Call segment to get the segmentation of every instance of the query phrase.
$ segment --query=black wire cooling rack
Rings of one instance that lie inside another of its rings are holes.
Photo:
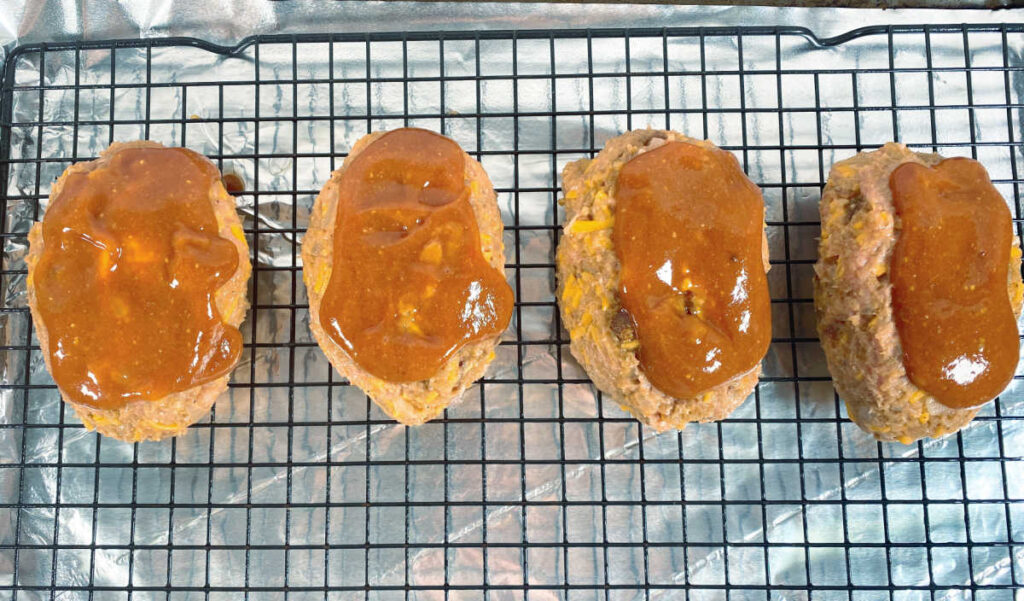
[[[184,38],[40,44],[16,47],[6,61],[0,101],[0,191],[3,196],[0,419],[0,599],[424,599],[843,599],[1012,598],[1024,581],[1024,426],[1020,381],[957,436],[907,446],[877,443],[850,423],[829,381],[814,330],[810,285],[816,246],[818,194],[832,162],[891,140],[982,161],[1013,209],[1020,234],[1024,25],[871,27],[825,41],[800,28],[606,30],[261,36],[228,48]],[[127,445],[86,432],[64,407],[44,369],[24,301],[26,235],[58,173],[75,161],[93,158],[112,141],[141,138],[194,148],[246,182],[238,196],[253,254],[252,307],[244,330],[247,357],[209,418],[170,442]],[[594,155],[605,140],[630,128],[667,127],[710,139],[735,153],[766,199],[775,335],[758,391],[729,420],[656,436],[596,394],[569,354],[554,302],[553,254],[560,224],[558,173],[567,161]],[[298,247],[315,194],[353,142],[368,131],[406,125],[443,130],[481,161],[495,182],[505,222],[507,271],[518,297],[514,319],[488,376],[435,422],[410,430],[394,425],[357,390],[338,380],[310,337]]]

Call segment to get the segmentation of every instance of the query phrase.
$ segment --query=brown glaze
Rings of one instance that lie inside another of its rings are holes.
[[[766,352],[771,336],[770,302],[762,258],[763,203],[759,189],[747,179],[730,153],[683,142],[670,142],[631,159],[619,173],[612,244],[622,267],[618,300],[633,319],[639,341],[639,361],[646,376],[660,391],[678,398],[693,398],[755,367]]]
[[[470,191],[466,183],[464,153],[452,140],[425,130],[407,128],[392,131],[377,139],[351,161],[340,177],[338,209],[333,242],[333,268],[320,310],[320,321],[325,330],[366,371],[385,380],[400,382],[424,380],[432,377],[455,351],[471,342],[499,334],[509,325],[514,298],[502,272],[489,265],[482,253],[477,222],[469,198]]]
[[[243,344],[238,329],[224,324],[214,301],[214,292],[230,278],[238,266],[239,255],[233,243],[221,237],[211,202],[211,188],[220,181],[220,173],[200,155],[181,148],[131,148],[115,153],[108,163],[94,170],[69,174],[42,220],[44,247],[34,277],[39,311],[50,338],[50,363],[55,381],[70,401],[97,408],[114,409],[134,400],[156,400],[224,376],[236,363]]]
[[[903,352],[903,362],[910,381],[945,405],[956,409],[979,405],[997,396],[1011,380],[1018,360],[1019,342],[1015,319],[1007,292],[1007,267],[1012,241],[1011,214],[980,163],[964,158],[945,159],[932,169],[916,163],[905,163],[892,172],[889,182],[901,228],[893,251],[891,273],[894,317]]]
[[[233,173],[225,173],[222,178],[223,184],[228,193],[233,195],[242,192],[245,188],[244,180],[239,176]]]

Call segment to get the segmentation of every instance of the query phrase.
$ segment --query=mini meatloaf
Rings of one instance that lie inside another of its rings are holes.
[[[557,252],[558,297],[564,324],[570,335],[572,354],[582,365],[598,389],[646,424],[660,431],[673,428],[681,429],[689,422],[707,422],[725,418],[749,396],[757,384],[761,369],[760,363],[770,338],[770,312],[767,285],[763,280],[763,307],[758,307],[768,329],[757,351],[756,363],[716,385],[685,398],[676,398],[653,385],[641,362],[640,347],[643,342],[631,314],[625,310],[620,296],[621,264],[613,243],[616,224],[616,199],[622,168],[634,158],[672,142],[680,142],[721,153],[711,142],[692,139],[677,132],[647,129],[629,132],[608,141],[602,151],[592,160],[581,160],[568,164],[562,173],[566,221]],[[754,249],[757,269],[769,270],[767,241],[764,235],[763,208],[760,192],[743,174],[733,156],[725,155],[722,159],[727,166],[731,185],[739,185],[755,202],[759,214]],[[686,232],[678,235],[692,237],[697,232]]]
[[[97,407],[75,401],[59,380],[61,394],[86,426],[104,435],[130,442],[161,439],[182,434],[187,428],[208,413],[215,400],[227,389],[232,363],[221,365],[218,376],[158,398],[133,399],[117,407]],[[218,246],[222,252],[237,252],[237,266],[231,274],[218,274],[219,287],[210,292],[222,325],[215,325],[216,330],[226,326],[237,343],[236,352],[241,352],[241,340],[237,330],[247,311],[247,284],[251,270],[248,248],[233,197],[225,190],[215,166],[204,157],[190,151],[185,151],[202,169],[209,180],[208,196],[217,230],[214,237],[230,242]],[[64,244],[44,239],[44,221],[34,224],[29,234],[28,275],[27,279],[28,301],[41,350],[48,369],[54,374],[54,359],[51,346],[54,336],[43,317],[39,294],[40,262],[47,244]],[[83,176],[107,168],[119,153],[141,149],[165,149],[162,145],[148,140],[125,143],[114,143],[95,160],[74,164],[65,171],[53,186],[50,197],[50,209],[69,184],[70,178]],[[141,248],[133,247],[132,235],[124,233],[123,229],[113,234],[119,237],[115,261],[150,260],[154,270],[167,270],[175,257],[141,257],[149,252],[143,240]],[[178,228],[177,236],[191,236],[186,243],[203,253],[212,233],[184,233]],[[127,314],[148,310],[135,298],[126,306],[114,306]],[[119,336],[157,336],[156,332],[132,332],[121,330],[111,333],[112,340]],[[130,288],[109,288],[132,297],[138,297]],[[130,182],[146,195],[147,182]],[[125,191],[107,190],[110,200]],[[185,327],[181,321],[167,326],[179,329]],[[139,357],[141,361],[154,362],[155,357]],[[96,316],[102,320],[115,319],[105,314]],[[91,240],[91,244],[101,247],[103,242]],[[191,272],[186,265],[180,273]],[[129,370],[129,365],[121,365],[122,370]],[[178,287],[178,282],[172,282],[170,287]]]
[[[385,331],[395,323],[416,335],[416,342],[433,340],[442,319],[432,322],[424,314],[435,287],[443,289],[451,272],[441,264],[450,260],[450,253],[479,253],[481,263],[499,279],[508,314],[487,324],[493,329],[483,337],[452,345],[451,350],[429,374],[405,356],[410,346],[396,343],[385,360],[384,371],[402,374],[398,379],[380,371],[371,372],[363,356],[341,345],[350,341],[325,327],[324,318],[333,274],[340,269],[336,259],[336,233],[344,230],[338,216],[344,202],[363,202],[345,190],[347,173],[358,157],[380,139],[399,132],[418,132],[453,142],[429,131],[408,129],[371,133],[357,141],[341,167],[335,171],[316,199],[302,247],[303,275],[309,299],[310,327],[320,347],[338,372],[365,392],[387,415],[406,425],[419,425],[436,417],[485,373],[511,314],[512,294],[504,275],[503,225],[492,185],[481,165],[456,146],[464,161],[464,192],[478,231],[479,250],[453,250],[447,243],[425,242],[407,261],[379,264],[374,268],[384,271],[354,280],[353,285],[384,286],[381,280],[407,282],[421,276],[437,278],[427,285],[430,291],[390,308],[391,297],[378,296],[379,303],[361,309],[382,319],[374,329]],[[375,179],[392,192],[380,196],[380,189],[360,188],[377,194],[381,214],[393,209],[401,195],[416,193],[406,188],[417,175],[409,170],[411,164],[430,170],[429,155],[392,159],[372,167]],[[418,218],[401,226],[396,233],[377,231],[377,222],[359,232],[351,231],[351,237],[396,236],[394,244],[412,243],[430,224],[430,218]],[[350,289],[337,290],[337,294],[373,294]],[[407,214],[387,213],[398,222],[409,218]],[[380,171],[398,170],[382,177]],[[421,196],[419,203],[433,203]],[[452,177],[450,173],[430,180]],[[424,189],[433,183],[425,180]],[[453,316],[445,312],[445,321]],[[454,202],[467,202],[464,197]]]
[[[915,153],[902,144],[890,143],[875,151],[864,152],[833,165],[820,203],[821,235],[814,290],[818,331],[835,387],[854,422],[880,440],[908,443],[924,437],[938,437],[962,429],[977,413],[978,407],[954,408],[940,402],[917,386],[909,379],[893,304],[892,260],[902,226],[895,207],[889,178],[898,167],[910,162],[933,168],[944,159],[937,154]],[[1024,290],[1020,279],[1021,254],[1017,237],[1013,236],[1006,273],[1006,288],[1014,316],[1019,318]]]

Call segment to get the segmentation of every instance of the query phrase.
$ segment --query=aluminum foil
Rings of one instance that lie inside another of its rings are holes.
[[[399,23],[404,31],[564,28],[777,25],[799,25],[809,27],[822,38],[840,34],[856,27],[879,24],[970,23],[995,23],[1020,20],[1012,11],[968,10],[878,10],[858,9],[712,5],[708,6],[644,5],[617,3],[584,6],[557,3],[433,2],[320,2],[309,0],[283,2],[232,0],[177,0],[160,4],[118,0],[7,0],[0,12],[0,44],[8,49],[13,43],[179,36],[195,36],[212,42],[230,45],[249,35],[279,33],[394,31]],[[982,0],[965,0],[959,5],[972,8]],[[934,6],[947,6],[956,2],[934,2]]]
[[[244,588],[318,597],[326,586],[339,598],[365,598],[365,586],[435,600],[487,587],[522,596],[603,598],[610,584],[616,598],[656,598],[717,597],[728,582],[733,598],[762,598],[770,585],[780,598],[808,598],[807,588],[863,588],[866,595],[907,587],[915,597],[966,598],[972,585],[994,588],[988,598],[1009,599],[1024,570],[1024,523],[1022,391],[1018,381],[993,405],[961,435],[911,446],[877,444],[848,421],[833,392],[814,332],[810,285],[820,184],[831,163],[893,138],[894,114],[902,141],[930,147],[933,129],[943,154],[971,156],[970,140],[1003,194],[1016,207],[1013,160],[1020,164],[1021,117],[1004,106],[1022,103],[1022,36],[1009,37],[1010,89],[1002,71],[1002,42],[998,34],[970,33],[971,87],[963,70],[899,73],[894,77],[897,112],[891,110],[888,43],[877,35],[826,48],[798,36],[782,37],[780,65],[803,72],[777,76],[774,37],[743,39],[743,89],[738,78],[739,48],[735,36],[708,37],[705,106],[700,75],[672,75],[643,76],[587,79],[587,40],[519,40],[516,74],[579,73],[580,78],[522,78],[514,83],[510,40],[456,41],[396,43],[361,43],[260,45],[230,58],[194,48],[154,47],[148,71],[145,49],[97,50],[58,52],[17,57],[13,84],[52,86],[13,94],[10,158],[61,157],[61,161],[13,163],[9,174],[2,306],[25,307],[25,235],[53,181],[72,159],[96,156],[111,141],[145,137],[223,158],[222,167],[247,183],[238,201],[258,264],[244,336],[261,343],[235,371],[232,386],[208,420],[173,442],[127,445],[83,431],[60,402],[38,352],[6,351],[2,376],[0,393],[0,423],[32,426],[0,429],[0,599],[16,586],[18,599],[49,598],[52,583],[69,599],[133,588],[135,598],[204,598],[207,586],[231,599]],[[569,353],[553,314],[552,225],[561,221],[555,202],[560,168],[625,130],[650,125],[707,137],[735,152],[752,179],[764,187],[772,257],[794,260],[771,270],[772,297],[795,299],[776,306],[773,343],[759,390],[728,421],[656,436],[598,397]],[[512,280],[522,306],[487,377],[446,413],[450,421],[408,429],[392,424],[356,390],[339,385],[310,334],[296,255],[313,199],[349,147],[368,130],[402,126],[407,123],[444,131],[481,159],[495,184],[506,225],[528,226],[504,237],[510,261],[525,265]],[[145,37],[191,34],[227,44],[256,31],[333,31],[341,15],[352,30],[561,26],[802,23],[825,35],[873,20],[932,21],[949,13],[835,12],[637,7],[384,6],[313,8],[303,3],[178,3],[167,9],[140,9],[136,4],[17,3],[0,20],[9,44],[62,38]],[[674,71],[696,71],[699,46],[693,37],[635,38],[607,38],[594,41],[591,67],[598,73],[658,72],[666,58]],[[933,67],[964,66],[964,35],[932,34]],[[897,35],[893,62],[898,67],[925,67],[923,35]],[[9,348],[26,344],[27,313],[0,313],[0,334]],[[358,78],[395,78],[405,73],[417,81],[358,82]],[[858,77],[809,70],[863,68]],[[476,88],[476,60],[488,78]],[[975,12],[968,21],[999,18]],[[665,105],[693,111],[664,114]]]

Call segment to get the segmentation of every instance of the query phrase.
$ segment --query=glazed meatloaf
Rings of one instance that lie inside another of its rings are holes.
[[[217,398],[227,389],[230,372],[214,379],[160,398],[132,400],[116,408],[99,408],[72,401],[67,390],[60,389],[62,395],[87,428],[123,441],[157,440],[181,434],[192,424],[206,415]],[[218,178],[209,189],[209,198],[220,237],[232,243],[238,254],[237,268],[212,295],[224,324],[236,329],[242,323],[247,310],[246,290],[251,269],[248,248],[233,197],[228,194]],[[30,249],[27,259],[28,271],[27,282],[28,302],[42,353],[48,369],[53,372],[53,359],[51,351],[51,335],[42,316],[36,283],[37,268],[44,251],[43,221],[33,225],[29,234]],[[70,177],[102,169],[109,165],[118,153],[132,149],[165,148],[156,142],[139,141],[124,143],[114,143],[95,160],[74,164],[66,170],[52,187],[51,202],[59,197]],[[207,160],[192,153],[199,160]]]
[[[725,418],[749,396],[758,382],[760,363],[692,398],[675,398],[653,386],[638,359],[638,341],[631,321],[621,308],[619,295],[620,262],[613,247],[614,218],[619,174],[625,164],[636,157],[670,142],[682,142],[717,150],[711,142],[692,139],[676,132],[649,129],[633,131],[610,140],[593,160],[581,160],[568,164],[562,173],[566,221],[557,252],[558,297],[564,325],[570,336],[572,353],[585,369],[597,388],[644,423],[660,431],[672,428],[682,428],[689,422],[706,422]],[[766,273],[769,268],[767,242],[763,232],[763,212],[762,208],[760,261]],[[753,189],[760,205],[760,193],[743,175],[734,159],[730,157],[737,175]]]
[[[862,153],[833,165],[820,203],[821,235],[814,290],[818,331],[837,392],[845,402],[849,417],[879,440],[907,443],[925,437],[937,437],[960,430],[976,415],[978,407],[953,408],[943,404],[914,384],[908,376],[893,307],[893,284],[890,279],[892,257],[901,225],[895,210],[890,178],[894,170],[905,163],[916,163],[932,168],[944,159],[936,154],[915,153],[902,144],[889,143],[877,151]],[[1021,282],[1021,254],[1018,241],[1013,235],[1006,273],[1006,286],[1014,316],[1020,315],[1024,288]]]
[[[365,392],[387,415],[406,425],[421,424],[436,417],[484,374],[489,364],[495,357],[495,350],[500,338],[500,332],[455,347],[430,377],[410,381],[381,377],[365,369],[325,328],[322,322],[323,305],[335,267],[335,235],[344,174],[366,148],[390,132],[374,132],[358,140],[341,167],[335,171],[316,199],[302,247],[303,275],[309,299],[310,327],[319,345],[338,372]],[[504,279],[503,225],[492,185],[481,165],[460,149],[465,165],[464,177],[469,202],[478,227],[480,251],[489,268],[496,270],[509,296],[511,307],[511,293]],[[420,257],[437,252],[429,259],[436,259],[441,252],[436,246],[428,244]],[[415,305],[406,310],[410,315],[419,310]],[[507,327],[507,318],[499,329]]]

